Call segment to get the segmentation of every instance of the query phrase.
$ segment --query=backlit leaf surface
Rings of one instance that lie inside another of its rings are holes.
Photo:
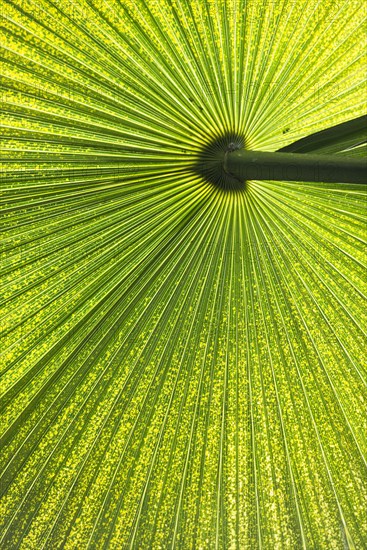
[[[38,549],[189,549],[240,548],[324,550],[367,547],[366,247],[366,197],[363,185],[249,181],[243,191],[229,192],[215,187],[193,172],[192,167],[205,144],[230,131],[244,136],[248,148],[273,152],[308,135],[366,113],[366,5],[360,0],[226,0],[2,0],[2,140],[1,433],[2,548]]]

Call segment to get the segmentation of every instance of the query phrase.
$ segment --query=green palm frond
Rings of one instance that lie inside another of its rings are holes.
[[[320,131],[299,140],[281,149],[280,152],[293,152],[297,153],[340,154],[351,156],[365,156],[367,140],[367,114],[357,118]]]
[[[366,115],[366,10],[363,0],[298,0],[2,0],[2,96],[1,431],[0,488],[2,497],[0,547],[6,549],[200,549],[227,548],[275,550],[367,548],[367,534],[366,249],[366,188],[352,184],[250,180],[240,189],[226,189],[220,177],[213,182],[197,169],[208,150],[234,142],[252,150],[276,152],[328,129]],[[338,147],[338,153],[348,154],[351,142]]]

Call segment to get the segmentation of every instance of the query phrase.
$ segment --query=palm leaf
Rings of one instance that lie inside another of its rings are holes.
[[[361,1],[332,1],[168,0],[5,0],[2,5],[2,133],[1,440],[2,548],[47,549],[66,548],[231,548],[294,549],[365,548],[367,539],[366,401],[365,196],[362,186],[344,184],[250,181],[244,190],[226,190],[193,169],[208,147],[238,140],[252,150],[276,151],[307,136],[364,115],[366,9]]]
[[[366,151],[367,137],[367,114],[357,118],[320,131],[305,137],[279,150],[281,152],[303,153],[334,154],[339,153],[350,156],[364,156]]]

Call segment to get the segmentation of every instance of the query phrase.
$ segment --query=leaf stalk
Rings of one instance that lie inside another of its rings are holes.
[[[344,156],[297,153],[267,152],[240,149],[236,150],[227,150],[224,155],[223,164],[223,169],[225,173],[239,180],[263,180],[286,181],[367,184],[367,158],[349,158]]]

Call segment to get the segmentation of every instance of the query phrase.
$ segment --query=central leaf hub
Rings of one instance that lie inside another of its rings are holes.
[[[200,152],[198,158],[197,162],[194,167],[195,173],[203,177],[206,181],[223,190],[228,191],[240,191],[245,189],[245,181],[236,178],[225,170],[224,165],[225,158],[228,153],[236,150],[245,148],[245,140],[243,136],[235,133],[228,133],[214,139],[206,144]]]

